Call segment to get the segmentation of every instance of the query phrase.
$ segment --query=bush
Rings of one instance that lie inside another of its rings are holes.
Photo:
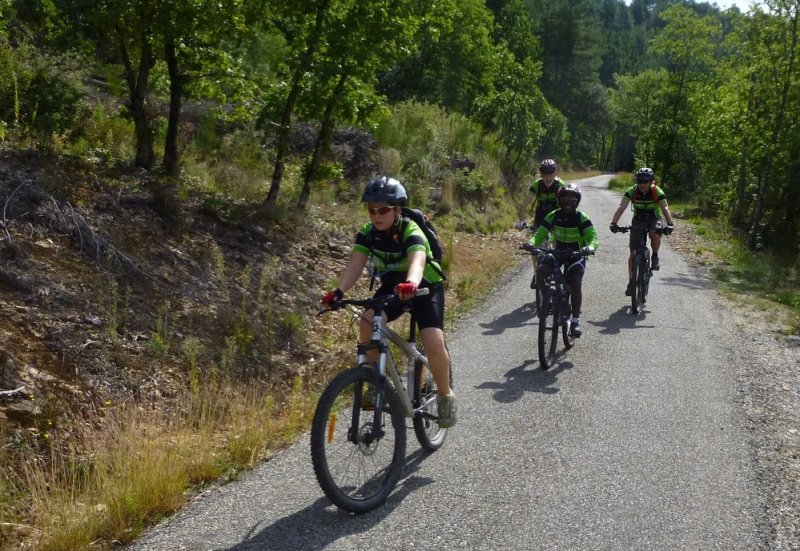
[[[82,71],[78,60],[67,54],[55,56],[44,53],[30,46],[24,45],[16,49],[5,48],[0,55],[0,119],[11,122],[12,128],[20,138],[32,139],[39,148],[52,146],[54,136],[68,133],[86,113],[81,83]]]

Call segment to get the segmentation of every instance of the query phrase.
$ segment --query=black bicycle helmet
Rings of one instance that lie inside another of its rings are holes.
[[[371,181],[366,187],[361,200],[365,203],[376,203],[385,202],[390,205],[395,206],[405,206],[407,201],[407,194],[405,189],[401,183],[397,180],[386,176],[381,176]]]
[[[557,170],[557,166],[556,162],[552,159],[545,159],[541,161],[539,169],[540,174],[554,174]]]
[[[571,196],[577,198],[578,202],[577,204],[580,204],[582,193],[580,187],[573,183],[569,183],[559,189],[557,195],[559,202],[562,198]]]
[[[646,167],[644,167],[637,170],[635,174],[635,179],[637,183],[650,182],[655,180],[655,175],[653,169]]]

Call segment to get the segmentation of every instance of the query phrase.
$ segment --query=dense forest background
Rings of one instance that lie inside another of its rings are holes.
[[[134,164],[153,175],[152,191],[167,211],[187,186],[205,191],[218,200],[254,206],[267,218],[287,207],[305,209],[309,201],[354,198],[356,182],[372,169],[403,177],[417,203],[442,213],[461,207],[486,212],[505,197],[519,193],[539,158],[552,157],[568,168],[626,172],[640,165],[652,166],[671,197],[689,197],[741,233],[752,248],[768,248],[796,258],[800,241],[800,146],[798,66],[798,0],[765,0],[745,15],[735,8],[722,12],[715,4],[670,0],[478,0],[15,0],[0,0],[0,138],[6,147],[34,147],[101,161]],[[373,153],[369,167],[356,167],[353,142]]]

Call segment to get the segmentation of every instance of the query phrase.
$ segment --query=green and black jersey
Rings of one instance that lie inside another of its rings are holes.
[[[556,177],[549,188],[546,187],[542,178],[535,180],[529,188],[529,192],[536,196],[536,211],[546,214],[550,212],[558,207],[558,199],[557,194],[559,189],[564,187],[565,183],[560,178]]]
[[[429,243],[424,233],[414,221],[407,219],[401,219],[400,223],[387,232],[376,231],[372,223],[366,223],[358,230],[353,250],[372,257],[374,265],[384,285],[392,285],[406,281],[409,265],[408,254],[415,251],[422,251],[426,253],[427,260],[423,274],[423,286],[426,282],[430,284],[442,282],[444,278],[440,275],[441,266],[433,259]]]
[[[531,240],[532,245],[539,247],[552,233],[552,240],[556,242],[556,248],[563,249],[578,250],[585,246],[592,246],[596,251],[599,245],[598,234],[591,221],[582,211],[576,211],[571,215],[565,214],[561,208],[549,213],[544,219]]]
[[[633,210],[633,217],[637,219],[647,219],[660,218],[660,201],[665,200],[666,196],[661,188],[653,184],[643,193],[639,190],[638,185],[634,185],[626,189],[624,195],[631,203]]]

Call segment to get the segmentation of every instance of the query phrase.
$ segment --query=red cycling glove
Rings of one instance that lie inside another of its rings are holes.
[[[342,299],[343,297],[343,292],[338,288],[333,290],[326,293],[321,299],[321,303],[325,305],[329,305]]]
[[[416,292],[417,288],[417,284],[409,281],[396,285],[394,290],[396,295],[402,300],[408,300],[414,296]]]

